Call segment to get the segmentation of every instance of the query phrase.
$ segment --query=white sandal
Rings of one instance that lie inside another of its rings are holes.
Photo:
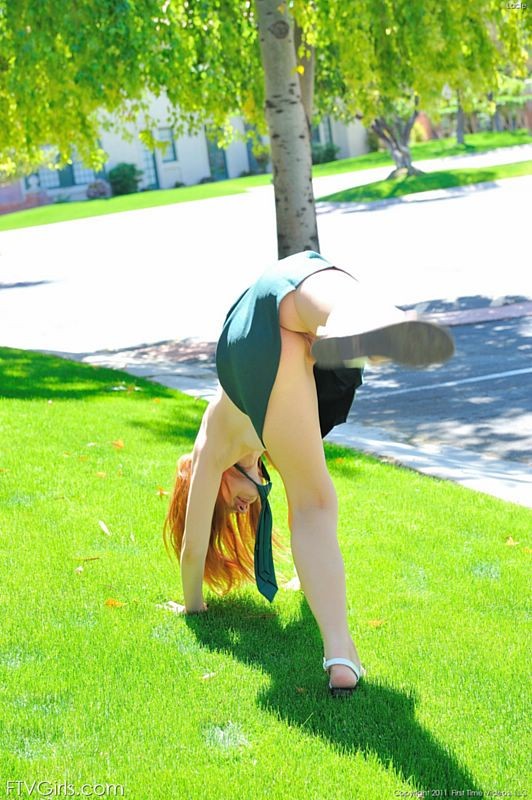
[[[352,661],[345,658],[337,658],[325,659],[325,656],[323,659],[323,669],[328,672],[330,667],[334,665],[343,665],[349,667],[354,673],[357,679],[357,683],[352,687],[335,687],[329,682],[329,691],[332,696],[350,696],[358,686],[361,678],[367,673],[362,666],[358,666]]]

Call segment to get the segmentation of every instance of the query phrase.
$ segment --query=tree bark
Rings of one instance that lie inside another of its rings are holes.
[[[312,183],[312,166],[309,124],[305,111],[298,74],[293,21],[286,8],[280,5],[279,0],[255,0],[257,15],[261,55],[265,78],[265,111],[270,137],[277,224],[278,257],[282,258],[304,250],[319,250],[316,214]]]
[[[465,141],[464,139],[465,117],[463,109],[461,103],[460,93],[458,91],[457,96],[457,119],[456,136],[457,144],[463,145]]]
[[[412,128],[419,113],[417,109],[417,97],[416,99],[416,108],[412,114],[406,122],[396,117],[393,123],[389,123],[382,117],[375,119],[371,126],[371,128],[385,144],[395,162],[396,167],[387,177],[387,179],[393,179],[399,177],[422,174],[422,171],[413,166],[411,154],[409,146],[409,139]]]
[[[296,57],[299,66],[303,67],[304,73],[299,75],[299,79],[301,94],[309,131],[310,140],[312,141],[312,129],[313,109],[314,87],[315,65],[315,48],[310,48],[310,58],[299,58],[298,53],[302,40],[302,30],[296,23],[294,32],[295,38]]]
[[[499,109],[496,104],[495,112],[492,116],[491,121],[492,132],[501,132],[502,128]],[[489,92],[487,96],[489,101],[493,101],[494,92]]]

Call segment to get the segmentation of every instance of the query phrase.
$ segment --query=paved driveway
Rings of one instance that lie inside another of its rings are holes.
[[[49,349],[75,353],[192,336],[216,340],[227,307],[276,255],[273,190],[266,186],[241,195],[117,214],[0,233],[0,342],[8,346]],[[532,272],[530,268],[529,201],[532,194],[532,177],[523,177],[457,193],[452,191],[415,195],[384,206],[320,207],[318,213],[321,253],[372,283],[397,305],[468,296],[491,298],[507,295],[532,297]],[[316,181],[315,194],[320,196],[323,184]]]

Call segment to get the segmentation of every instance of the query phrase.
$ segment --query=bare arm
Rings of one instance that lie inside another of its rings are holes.
[[[207,442],[205,419],[194,447],[192,463],[192,472],[186,513],[184,535],[180,563],[186,612],[204,611],[204,604],[202,587],[206,556],[209,542],[214,507],[222,476],[222,470],[214,456],[213,449]]]

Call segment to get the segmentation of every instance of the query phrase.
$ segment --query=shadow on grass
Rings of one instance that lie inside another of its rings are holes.
[[[377,211],[401,203],[415,204],[448,202],[450,200],[466,198],[472,194],[498,189],[497,183],[486,179],[478,179],[485,181],[473,184],[430,186],[420,189],[409,188],[408,191],[401,191],[401,181],[385,196],[381,196],[378,192],[366,193],[359,198],[353,195],[350,199],[342,199],[342,194],[347,198],[350,190],[316,199],[318,216],[330,213],[338,213],[347,214]],[[424,193],[438,189],[453,189],[452,193],[439,197],[426,197]]]
[[[374,682],[368,675],[350,698],[336,699],[329,696],[327,689],[327,676],[321,667],[322,643],[314,620],[306,601],[302,601],[300,619],[283,628],[275,612],[248,599],[214,599],[209,601],[209,613],[184,617],[202,646],[213,650],[225,652],[247,664],[261,669],[271,677],[271,685],[256,699],[261,708],[333,745],[343,754],[375,754],[386,770],[391,765],[399,779],[412,781],[418,790],[429,792],[436,789],[480,791],[472,776],[449,751],[448,747],[439,743],[415,718],[415,697],[388,686]],[[274,642],[275,649],[267,645]]]
[[[164,387],[110,369],[98,368],[65,359],[30,351],[0,348],[0,397],[30,400],[35,399],[86,399],[92,397],[115,394],[119,395],[126,394],[128,388],[133,393],[135,386],[142,387],[142,397],[171,397],[171,392]]]
[[[179,446],[186,446],[191,452],[200,426],[203,413],[203,406],[196,407],[192,405],[192,400],[186,405],[176,400],[175,410],[171,417],[161,420],[146,421],[146,419],[130,419],[129,426],[137,431],[145,432],[157,438],[163,442],[171,442]]]

